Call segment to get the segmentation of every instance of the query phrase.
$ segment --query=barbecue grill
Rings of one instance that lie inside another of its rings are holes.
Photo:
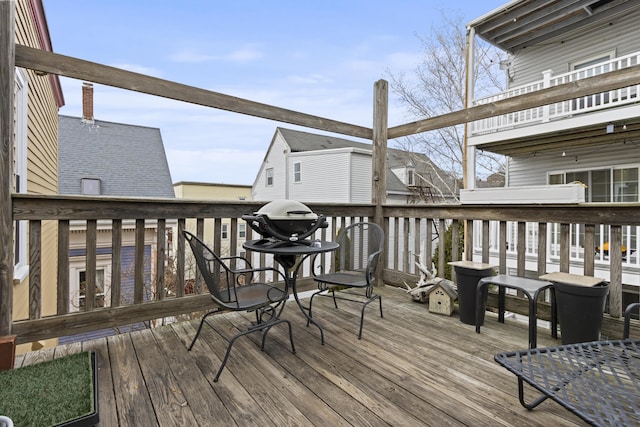
[[[279,241],[293,243],[311,244],[312,242],[305,239],[313,234],[318,228],[326,228],[328,224],[324,215],[314,213],[305,205],[299,202],[291,200],[278,200],[268,203],[252,214],[243,215],[242,217],[252,229],[260,234],[266,239],[274,241]]]

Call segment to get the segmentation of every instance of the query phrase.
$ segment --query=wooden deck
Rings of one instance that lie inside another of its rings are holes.
[[[226,347],[226,340],[248,317],[236,314],[225,314],[211,319],[192,351],[188,352],[185,347],[195,333],[196,321],[184,322],[109,338],[34,352],[16,358],[16,366],[31,364],[83,350],[95,350],[98,356],[99,372],[99,413],[102,426],[201,426],[222,425],[333,426],[344,425],[367,426],[395,425],[538,426],[585,425],[579,419],[555,403],[548,401],[529,413],[518,402],[516,377],[494,362],[493,354],[527,347],[527,326],[508,319],[506,324],[497,324],[497,316],[488,315],[481,334],[476,334],[473,326],[462,324],[455,315],[450,317],[429,313],[427,305],[412,302],[403,289],[385,287],[380,292],[383,296],[384,318],[380,318],[374,308],[368,308],[362,341],[357,339],[357,306],[343,302],[337,311],[328,298],[320,298],[315,318],[324,326],[326,343],[321,346],[318,331],[314,326],[307,328],[295,303],[288,303],[283,316],[292,321],[297,353],[291,354],[285,327],[279,326],[270,331],[264,353],[258,348],[258,336],[238,339],[218,383],[212,382]],[[538,346],[557,344],[545,329],[539,329]]]

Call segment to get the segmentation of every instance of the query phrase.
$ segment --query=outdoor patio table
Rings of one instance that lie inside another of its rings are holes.
[[[321,337],[321,343],[324,344],[324,336],[322,327],[309,315],[309,307],[303,305],[298,294],[296,284],[299,270],[305,259],[311,255],[321,253],[334,251],[338,249],[339,243],[324,241],[287,242],[279,241],[274,241],[267,239],[260,239],[245,242],[242,247],[253,252],[270,253],[274,255],[274,259],[285,269],[285,275],[294,297],[295,301],[308,322],[314,325],[319,329]]]
[[[555,304],[555,295],[553,291],[553,283],[549,281],[500,274],[493,276],[485,277],[479,280],[476,295],[476,332],[480,334],[480,329],[485,316],[486,299],[483,301],[487,294],[482,290],[491,284],[498,287],[498,296],[499,322],[504,323],[505,299],[505,288],[509,288],[521,291],[525,294],[528,299],[529,305],[529,348],[535,348],[537,345],[537,301],[540,293],[551,288],[551,333],[553,338],[557,338],[557,320]]]
[[[543,348],[500,353],[495,355],[495,360],[518,377],[518,390],[520,403],[530,411],[549,397],[590,424],[596,426],[640,426],[640,341],[620,340],[618,341],[598,341]],[[523,385],[524,381],[543,394],[530,403],[525,403]]]

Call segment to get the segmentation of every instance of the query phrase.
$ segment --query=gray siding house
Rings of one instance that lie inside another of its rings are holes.
[[[252,187],[252,199],[268,201],[279,199],[290,199],[307,202],[370,203],[372,182],[372,145],[340,138],[277,127],[270,145]],[[422,154],[389,148],[387,155],[387,202],[395,204],[422,203],[448,203],[455,200],[455,182],[444,172],[431,164],[430,160]]]
[[[512,203],[555,203],[563,199],[567,202],[633,203],[640,202],[640,86],[634,85],[539,107],[533,108],[470,123],[466,154],[471,160],[478,149],[506,155],[506,188],[497,190],[465,189],[461,194],[461,200],[476,203],[491,203],[497,200],[508,200]],[[640,61],[640,2],[628,0],[514,0],[469,23],[467,29],[471,39],[480,38],[505,52],[506,60],[501,64],[508,84],[508,90],[487,97],[470,100],[470,105],[481,105],[598,75],[638,65]],[[638,231],[634,226],[623,229],[623,243],[629,255],[624,259],[623,284],[640,285],[640,271]],[[583,258],[583,226],[575,223],[571,230],[571,261],[578,267]],[[546,256],[553,262],[559,260],[556,229],[550,226]],[[527,253],[537,255],[537,226],[528,223]],[[597,255],[596,276],[606,278],[609,274],[608,260],[604,252]],[[605,247],[609,239],[609,228],[604,226],[597,230],[596,246]],[[580,198],[567,197],[576,187],[570,183],[579,183],[583,194]],[[515,224],[510,224],[509,247],[515,247]],[[497,248],[498,231],[493,227],[492,247]],[[515,266],[515,261],[511,256],[508,261],[510,269]],[[533,271],[537,268],[532,261],[527,267]]]

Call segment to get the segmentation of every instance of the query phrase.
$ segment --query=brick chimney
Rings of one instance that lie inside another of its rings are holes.
[[[93,84],[84,82],[82,88],[82,103],[83,115],[82,122],[94,124],[94,115],[93,92]]]

